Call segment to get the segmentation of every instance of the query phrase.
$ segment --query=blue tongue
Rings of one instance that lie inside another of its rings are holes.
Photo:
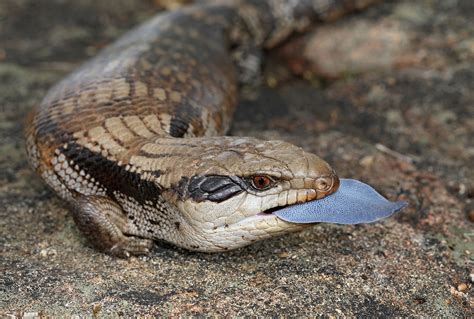
[[[305,203],[292,205],[273,212],[276,216],[285,221],[295,223],[310,223],[323,222],[341,224],[347,224],[370,223],[389,216],[405,207],[408,203],[404,201],[390,202],[382,196],[370,186],[357,180],[349,179],[340,179],[340,186],[336,192],[322,199],[310,201]]]

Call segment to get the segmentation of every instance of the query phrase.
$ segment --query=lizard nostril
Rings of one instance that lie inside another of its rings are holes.
[[[324,176],[315,180],[314,186],[317,191],[320,192],[326,192],[330,190],[332,188],[333,184],[333,178],[328,176]]]

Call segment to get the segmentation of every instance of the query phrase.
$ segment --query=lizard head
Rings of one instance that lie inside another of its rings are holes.
[[[319,157],[291,144],[280,141],[263,141],[252,138],[232,137],[218,138],[191,138],[162,141],[168,145],[159,144],[161,150],[169,149],[175,158],[168,158],[169,167],[163,166],[163,160],[158,164],[162,172],[161,183],[165,190],[163,195],[177,208],[172,225],[177,225],[175,231],[168,231],[165,240],[187,249],[210,252],[226,250],[241,247],[262,239],[302,229],[306,225],[285,222],[271,212],[283,207],[322,198],[336,191],[339,184],[339,180],[333,169]]]

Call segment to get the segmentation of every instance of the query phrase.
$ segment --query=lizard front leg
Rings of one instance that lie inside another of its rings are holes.
[[[130,235],[128,231],[129,227],[129,221],[119,205],[107,197],[97,196],[81,196],[74,201],[72,210],[74,219],[76,224],[94,246],[107,253],[116,256],[124,258],[134,255],[144,255],[148,254],[153,244],[153,240]]]

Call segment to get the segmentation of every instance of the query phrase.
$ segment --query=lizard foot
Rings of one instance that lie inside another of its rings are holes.
[[[139,237],[128,234],[129,222],[121,207],[113,201],[106,197],[96,196],[79,196],[74,203],[72,211],[75,222],[78,227],[95,247],[109,254],[122,258],[126,258],[132,255],[147,255],[153,244],[153,240]]]

